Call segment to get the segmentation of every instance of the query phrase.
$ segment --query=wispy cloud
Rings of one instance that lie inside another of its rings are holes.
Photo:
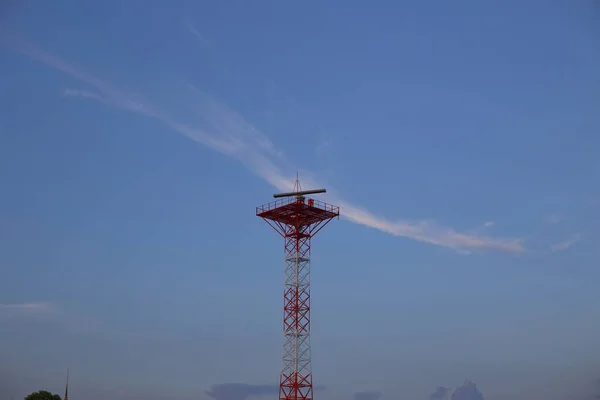
[[[571,238],[562,242],[557,243],[551,246],[551,251],[554,252],[562,251],[567,249],[574,245],[576,243],[580,241],[582,236],[579,232]]]
[[[104,101],[103,97],[100,95],[96,93],[89,91],[73,89],[65,89],[63,93],[63,96],[68,97],[77,97],[85,99],[95,100],[100,101]]]
[[[513,253],[521,253],[525,251],[523,244],[521,239],[494,238],[489,236],[483,235],[467,234],[458,232],[452,228],[437,224],[433,221],[419,221],[413,222],[407,221],[393,222],[377,216],[365,210],[344,202],[339,202],[345,213],[346,218],[354,222],[381,230],[394,235],[406,237],[424,242],[466,251],[473,250],[495,250]]]
[[[8,304],[0,304],[0,317],[6,318],[23,317],[33,317],[35,318],[48,315],[56,312],[55,306],[50,303],[42,302],[26,302],[28,303]]]
[[[87,314],[82,314],[50,302],[25,302],[27,303],[0,304],[0,321],[8,319],[13,320],[31,320],[43,323],[49,323],[76,334],[105,337],[161,337],[162,333],[156,330],[150,331],[143,329],[129,327],[125,328],[121,327],[112,327],[93,315]]]
[[[294,178],[283,171],[294,171],[287,164],[283,153],[275,147],[268,137],[227,106],[218,102],[190,84],[188,90],[193,96],[191,104],[197,114],[202,116],[201,123],[189,123],[173,119],[167,112],[152,105],[138,96],[126,93],[106,83],[102,80],[23,40],[12,38],[8,41],[5,37],[4,42],[23,54],[67,74],[76,79],[95,88],[99,93],[93,93],[88,91],[69,89],[68,95],[101,101],[112,106],[158,120],[177,132],[241,162],[244,166],[278,190],[287,191],[293,188]],[[441,225],[432,220],[420,221],[392,221],[379,216],[338,196],[332,189],[328,200],[338,202],[341,207],[343,217],[352,222],[366,226],[397,236],[454,249],[462,253],[491,250],[518,254],[526,251],[521,238],[500,238],[479,234],[461,233],[452,228]],[[303,175],[303,181],[306,186],[318,186],[306,171]]]
[[[53,307],[50,303],[36,302],[29,302],[31,303],[9,304],[0,304],[0,310],[5,310],[26,311],[24,312],[31,311],[48,311],[53,309]]]
[[[206,36],[201,33],[196,26],[196,25],[192,19],[188,18],[184,18],[183,23],[184,28],[191,34],[197,38],[200,42],[201,44],[205,46],[209,46],[210,45],[210,41],[206,38]]]

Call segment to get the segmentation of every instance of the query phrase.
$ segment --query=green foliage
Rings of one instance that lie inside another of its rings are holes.
[[[43,390],[41,391],[35,392],[30,394],[26,396],[24,400],[61,400],[61,397],[57,394],[52,394],[52,393],[48,391]]]

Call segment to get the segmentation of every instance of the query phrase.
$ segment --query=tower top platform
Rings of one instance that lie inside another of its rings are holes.
[[[291,225],[301,227],[320,223],[340,216],[339,207],[327,203],[302,196],[288,197],[282,198],[260,206],[256,207],[256,215],[264,219],[269,220],[285,225]]]

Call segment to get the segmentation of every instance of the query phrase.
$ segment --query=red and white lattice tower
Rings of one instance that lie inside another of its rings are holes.
[[[275,201],[256,208],[256,215],[262,218],[284,238],[285,259],[284,306],[283,329],[284,339],[279,394],[279,400],[313,400],[313,393],[311,362],[310,331],[310,259],[311,239],[332,219],[339,216],[339,208],[305,196],[309,194],[325,193],[325,189],[302,191],[298,179],[293,192],[274,195]]]

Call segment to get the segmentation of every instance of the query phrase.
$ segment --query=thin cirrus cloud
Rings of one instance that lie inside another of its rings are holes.
[[[30,303],[10,304],[0,304],[0,310],[7,311],[5,310],[28,311],[46,311],[52,309],[52,305],[48,303],[38,302],[28,302]]]
[[[139,97],[122,91],[106,83],[102,80],[84,71],[22,39],[3,37],[4,44],[29,57],[64,73],[96,89],[98,94],[87,90],[67,89],[62,95],[100,101],[111,106],[158,120],[176,132],[240,162],[249,170],[278,190],[287,191],[293,187],[294,179],[281,172],[286,166],[285,155],[274,146],[267,136],[254,127],[238,114],[191,85],[185,91],[193,96],[186,106],[193,111],[186,118],[199,115],[200,119],[190,123],[174,119],[162,109],[158,109]],[[525,253],[526,249],[521,238],[501,238],[480,234],[461,233],[450,227],[443,226],[432,221],[391,221],[342,199],[332,191],[334,200],[341,208],[343,217],[352,222],[379,230],[396,236],[453,249],[463,253],[469,253],[473,251],[497,251],[515,254]],[[310,173],[306,173],[305,183],[313,185]]]
[[[71,89],[65,89],[64,93],[62,94],[66,97],[79,97],[81,98],[95,100],[100,101],[104,101],[103,97],[96,93],[88,91]]]
[[[161,333],[149,332],[145,330],[115,328],[108,326],[102,321],[91,315],[83,315],[64,308],[54,303],[48,302],[26,302],[24,303],[0,304],[0,320],[31,320],[41,322],[50,322],[65,329],[77,334],[81,334],[105,337],[136,337],[158,335]]]
[[[198,39],[202,45],[206,46],[210,46],[210,42],[205,35],[204,35],[197,29],[196,25],[192,20],[188,18],[184,18],[183,23],[183,25],[187,31]]]
[[[581,240],[581,234],[579,233],[567,240],[557,243],[551,246],[551,252],[556,252],[565,250],[569,248]]]
[[[42,302],[25,302],[27,303],[7,304],[0,304],[0,318],[21,318],[26,317],[35,318],[47,316],[55,312],[56,310],[54,306],[50,303]]]

